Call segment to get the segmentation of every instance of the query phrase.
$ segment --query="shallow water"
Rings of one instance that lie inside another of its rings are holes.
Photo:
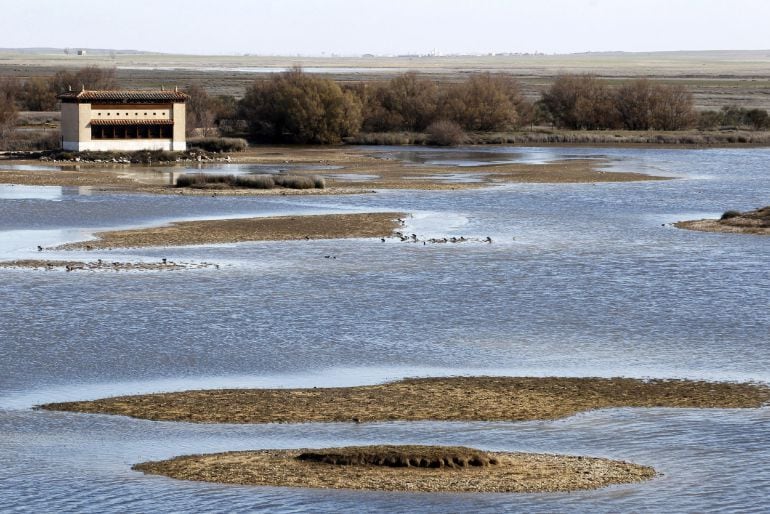
[[[400,146],[360,146],[362,150],[367,151],[376,158],[400,160],[413,165],[463,167],[473,167],[487,165],[515,163],[526,164],[539,164],[562,160],[607,158],[607,154],[581,151],[574,153],[560,149],[555,150],[547,147],[503,147],[499,146],[481,147],[458,147],[450,148],[432,147],[412,148]]]
[[[770,492],[770,474],[764,464],[770,456],[770,409],[735,411],[620,409],[589,413],[554,422],[510,423],[406,423],[240,426],[175,424],[30,410],[37,403],[127,393],[209,387],[354,385],[416,375],[477,374],[673,377],[770,381],[770,240],[764,237],[687,232],[662,224],[767,205],[770,192],[769,150],[514,149],[510,153],[551,158],[608,157],[613,169],[678,176],[671,181],[603,184],[519,184],[469,191],[382,191],[376,194],[329,197],[227,198],[91,194],[64,187],[54,202],[47,194],[0,198],[0,257],[107,258],[198,260],[220,263],[221,268],[180,272],[80,273],[0,270],[0,495],[5,509],[72,511],[336,511],[344,509],[443,511],[646,511],[765,510]],[[653,465],[665,475],[651,482],[584,493],[531,495],[466,495],[382,493],[238,487],[180,482],[131,472],[131,463],[181,454],[252,448],[301,447],[390,442],[462,444],[493,450],[524,450],[607,456]],[[82,253],[36,252],[36,245],[77,238],[99,228],[145,225],[177,219],[376,210],[412,212],[404,230],[421,238],[463,236],[477,240],[459,244],[420,244],[373,240],[277,242]],[[464,162],[485,159],[461,148]],[[492,236],[492,245],[477,241]]]

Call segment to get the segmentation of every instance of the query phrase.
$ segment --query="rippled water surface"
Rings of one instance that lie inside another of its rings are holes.
[[[726,209],[746,210],[770,203],[770,151],[762,149],[699,150],[545,149],[497,149],[492,157],[468,149],[439,151],[440,156],[391,156],[417,161],[484,162],[511,154],[521,162],[604,156],[612,168],[677,177],[669,181],[607,184],[511,185],[475,191],[405,191],[335,197],[195,197],[93,194],[71,188],[0,191],[0,258],[161,259],[216,262],[221,268],[178,272],[86,273],[0,270],[0,494],[3,510],[124,512],[171,511],[340,511],[645,511],[766,510],[770,496],[770,411],[619,409],[589,413],[554,422],[512,423],[405,423],[238,426],[177,424],[30,410],[35,403],[127,393],[209,387],[354,385],[416,375],[479,374],[669,377],[770,381],[770,240],[762,237],[690,232],[670,227],[675,220],[717,216]],[[462,444],[493,450],[520,450],[608,456],[655,466],[664,476],[647,483],[565,495],[464,495],[385,493],[220,486],[149,477],[130,471],[131,463],[181,454],[252,448],[285,448],[390,442]],[[373,240],[270,242],[179,248],[72,253],[36,251],[36,246],[80,239],[103,228],[151,225],[178,219],[381,210],[409,212],[406,231],[424,238],[462,236],[474,240],[460,244],[418,244]]]

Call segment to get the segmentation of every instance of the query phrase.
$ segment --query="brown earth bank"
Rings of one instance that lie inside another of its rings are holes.
[[[311,422],[442,421],[518,421],[563,418],[580,412],[603,408],[626,407],[735,408],[757,408],[770,401],[770,386],[749,383],[722,383],[687,380],[647,380],[624,378],[449,377],[445,378],[415,378],[377,385],[335,388],[202,390],[117,397],[90,401],[42,404],[42,409],[120,415],[153,420],[207,423],[292,423]]]
[[[447,190],[480,188],[502,183],[579,183],[657,180],[668,178],[648,175],[632,171],[606,171],[600,168],[610,163],[604,159],[588,159],[557,161],[543,164],[529,164],[515,163],[465,167],[411,164],[388,156],[387,152],[344,146],[307,147],[297,146],[260,146],[232,156],[231,163],[297,166],[290,171],[292,175],[317,175],[323,177],[327,187],[323,189],[293,189],[278,187],[271,189],[218,189],[215,195],[271,195],[368,193],[375,189],[402,189]],[[113,190],[160,194],[177,194],[212,195],[212,191],[174,187],[172,173],[178,175],[180,168],[173,166],[105,165],[96,163],[64,164],[65,169],[58,171],[24,171],[3,169],[4,164],[41,165],[38,161],[10,160],[0,162],[0,183],[7,184],[65,186],[87,186],[100,190]],[[459,172],[474,181],[454,182],[451,177]],[[328,170],[318,170],[318,165],[337,168]],[[206,173],[206,168],[185,173]]]
[[[398,219],[405,215],[398,213],[360,213],[348,214],[306,215],[176,222],[166,226],[127,230],[100,232],[95,235],[100,239],[61,245],[57,249],[95,250],[100,249],[144,247],[159,247],[231,243],[255,241],[299,240],[322,239],[389,237],[397,226],[400,226]]]
[[[621,461],[590,457],[502,452],[487,452],[461,447],[409,446],[368,446],[324,449],[262,450],[183,456],[163,461],[141,463],[133,466],[133,470],[180,479],[246,485],[423,492],[559,492],[594,489],[610,485],[638,482],[653,478],[656,474],[653,468]]]
[[[770,235],[770,206],[766,206],[755,210],[743,212],[731,211],[727,211],[720,220],[714,219],[709,219],[685,221],[681,221],[674,224],[676,227],[685,229],[708,232],[735,233],[743,234],[764,235]]]
[[[44,270],[48,271],[61,270],[68,272],[81,271],[174,271],[186,269],[200,269],[214,267],[218,269],[219,265],[206,262],[177,262],[164,259],[157,262],[124,262],[99,259],[95,261],[56,260],[34,259],[22,259],[24,260],[0,261],[0,268]]]

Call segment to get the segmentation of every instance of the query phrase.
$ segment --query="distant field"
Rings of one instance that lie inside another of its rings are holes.
[[[521,82],[525,94],[534,100],[556,75],[563,72],[590,73],[615,81],[644,76],[665,82],[685,84],[694,92],[697,109],[716,108],[729,104],[770,109],[770,50],[761,51],[668,52],[646,53],[597,53],[562,55],[468,56],[430,57],[343,57],[337,58],[242,56],[203,56],[152,54],[110,54],[80,56],[50,53],[31,54],[0,50],[0,76],[12,75],[20,78],[51,75],[58,69],[94,65],[117,68],[118,78],[124,87],[184,86],[196,81],[215,94],[241,95],[246,85],[256,78],[299,64],[310,71],[327,73],[333,79],[350,82],[386,79],[395,74],[414,69],[441,81],[455,81],[468,74],[481,71],[501,72],[513,75]]]

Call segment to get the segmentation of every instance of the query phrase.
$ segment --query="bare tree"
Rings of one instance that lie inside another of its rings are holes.
[[[652,105],[652,128],[659,130],[680,130],[692,127],[697,119],[693,106],[693,99],[692,95],[684,86],[678,85],[658,85],[655,89]]]
[[[20,101],[24,110],[33,111],[49,111],[55,109],[57,100],[55,93],[51,90],[49,81],[43,78],[30,78],[24,83],[20,97]]]
[[[90,66],[79,69],[75,73],[65,70],[58,70],[50,80],[50,88],[53,93],[58,94],[66,92],[70,89],[78,90],[82,89],[99,90],[104,90],[117,89],[118,85],[115,68],[101,68],[97,66]]]
[[[191,84],[185,91],[190,97],[186,103],[186,108],[187,112],[186,119],[186,131],[188,135],[192,135],[196,129],[200,129],[201,135],[208,136],[213,129],[215,116],[212,100],[205,89],[198,84]]]
[[[6,79],[0,82],[0,143],[4,144],[13,132],[17,121],[18,111],[16,106],[15,89],[15,81]]]

